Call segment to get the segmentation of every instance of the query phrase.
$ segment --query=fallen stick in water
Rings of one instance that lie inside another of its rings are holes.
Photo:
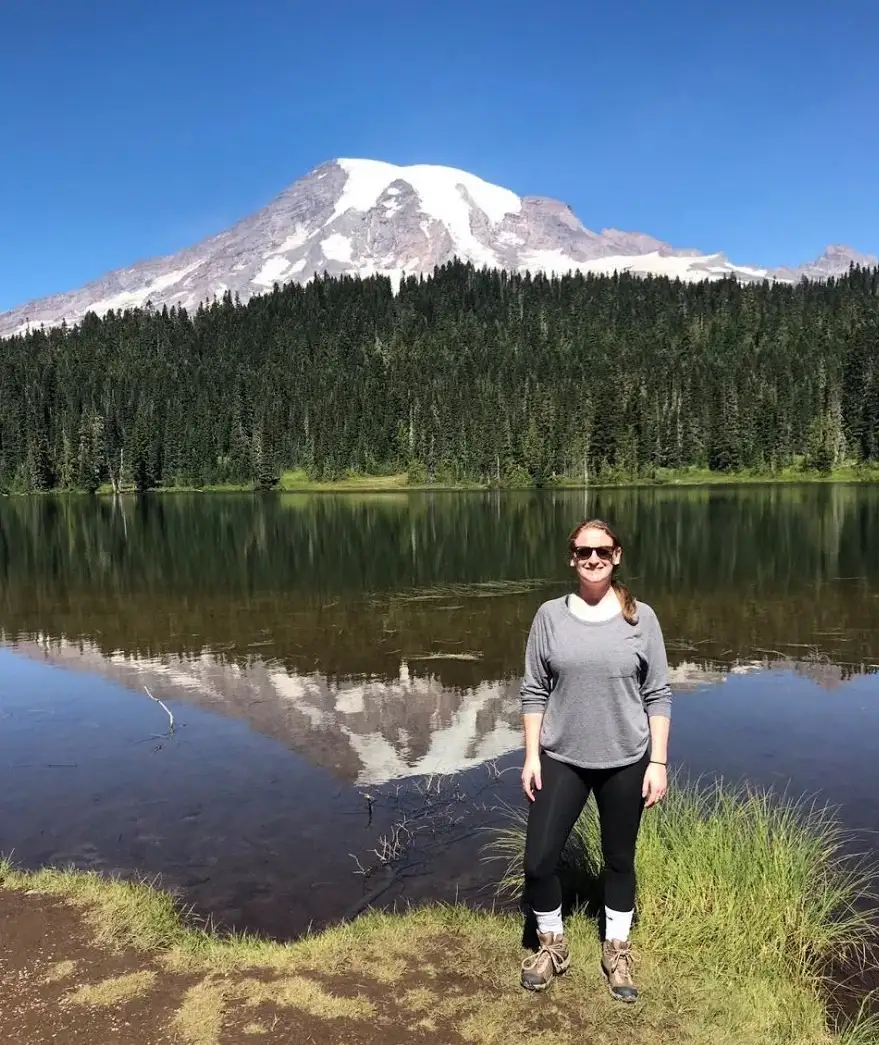
[[[175,727],[174,718],[172,713],[164,703],[162,700],[153,696],[148,687],[144,686],[145,691],[150,698],[151,699],[162,707],[168,716],[170,725],[169,734],[173,734]]]
[[[354,920],[370,906],[398,880],[398,871],[386,866],[384,878],[368,893],[355,903],[343,914],[341,921],[346,922]]]

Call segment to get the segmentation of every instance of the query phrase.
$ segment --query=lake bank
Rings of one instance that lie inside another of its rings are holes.
[[[110,1040],[127,1044],[238,1045],[271,1034],[272,1039],[408,1043],[502,1045],[514,1025],[530,1040],[555,1045],[639,1038],[645,1045],[707,1041],[745,1045],[866,1045],[879,1028],[862,1017],[843,1030],[833,1022],[838,1006],[822,977],[830,960],[858,961],[872,936],[866,913],[853,914],[850,907],[866,890],[865,872],[841,860],[842,836],[826,815],[769,802],[760,794],[728,791],[695,792],[685,787],[673,792],[666,806],[646,816],[639,852],[639,917],[634,936],[642,1003],[625,1007],[612,1000],[598,971],[596,925],[585,911],[568,919],[575,964],[544,996],[533,996],[518,986],[518,964],[523,955],[521,918],[457,905],[420,907],[400,914],[369,911],[356,919],[286,944],[246,935],[221,935],[188,920],[170,895],[148,886],[85,873],[49,869],[27,873],[0,862],[0,918],[6,951],[4,975],[10,981],[0,1018],[0,1032],[9,1045],[37,1045],[61,1033],[65,1041]],[[586,816],[569,852],[568,869],[584,875],[582,839],[592,842],[593,826]],[[521,833],[515,826],[497,852],[511,857],[513,891]]]
[[[559,490],[598,490],[694,487],[731,487],[779,485],[851,483],[879,483],[879,463],[848,464],[824,473],[797,465],[771,472],[746,470],[723,472],[697,467],[677,469],[658,468],[649,476],[605,476],[587,481],[563,476],[550,478],[540,483],[521,478],[489,483],[468,480],[428,482],[404,472],[377,474],[350,474],[334,480],[310,479],[304,469],[285,469],[270,492],[308,493],[358,493],[461,492]],[[149,493],[257,493],[255,484],[208,483],[199,485],[156,486],[149,489]],[[97,496],[117,496],[137,493],[133,484],[123,484],[119,490],[104,482],[96,491]],[[85,490],[58,490],[20,492],[6,492],[7,496],[39,496],[65,494],[83,494]]]
[[[521,481],[483,483],[472,481],[450,482],[427,482],[411,479],[408,473],[402,472],[379,475],[351,475],[331,481],[310,480],[304,470],[285,470],[274,490],[281,492],[317,493],[445,492],[482,491],[615,489],[692,486],[729,486],[811,483],[850,483],[879,482],[879,464],[864,466],[851,465],[835,468],[829,473],[793,467],[770,473],[746,471],[734,472],[715,472],[705,468],[657,469],[653,476],[624,476],[591,480],[587,484],[581,480],[564,477],[553,478],[540,485]],[[199,487],[157,488],[155,492],[253,492],[254,487],[247,485],[207,485]],[[103,494],[114,493],[108,485],[98,491]]]
[[[328,482],[310,480],[303,471],[283,471],[276,489],[283,492],[320,492],[447,491],[584,490],[631,489],[661,487],[731,486],[812,483],[850,483],[879,482],[879,464],[862,466],[849,465],[836,468],[828,473],[805,469],[796,466],[773,472],[758,472],[745,470],[734,472],[716,472],[707,468],[657,469],[652,476],[634,476],[604,477],[587,481],[566,477],[553,477],[541,484],[521,481],[482,483],[468,481],[459,483],[410,481],[409,475],[404,472],[385,475],[354,475]],[[204,487],[220,492],[228,487]],[[237,486],[238,491],[251,488]]]

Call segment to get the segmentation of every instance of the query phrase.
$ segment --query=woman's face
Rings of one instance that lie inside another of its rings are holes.
[[[591,585],[596,585],[609,580],[614,568],[621,561],[622,549],[614,546],[613,539],[600,529],[584,528],[579,531],[574,540],[574,550],[570,562],[580,580]]]

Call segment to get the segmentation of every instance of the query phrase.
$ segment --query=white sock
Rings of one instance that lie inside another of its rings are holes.
[[[621,912],[605,907],[605,918],[606,922],[605,939],[610,940],[616,939],[622,942],[628,941],[632,924],[634,911]]]
[[[559,934],[563,933],[562,909],[560,905],[557,909],[549,912],[542,912],[534,911],[537,923],[539,933],[554,933]]]

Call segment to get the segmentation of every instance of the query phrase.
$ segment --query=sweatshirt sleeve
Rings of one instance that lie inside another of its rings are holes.
[[[644,616],[644,655],[647,663],[640,689],[647,717],[659,716],[671,718],[672,694],[668,680],[668,667],[666,650],[660,624],[654,611],[650,609]]]
[[[548,650],[546,620],[542,607],[537,612],[532,623],[526,646],[525,659],[525,669],[520,691],[522,713],[527,714],[544,712],[552,685],[552,681],[547,656]]]

